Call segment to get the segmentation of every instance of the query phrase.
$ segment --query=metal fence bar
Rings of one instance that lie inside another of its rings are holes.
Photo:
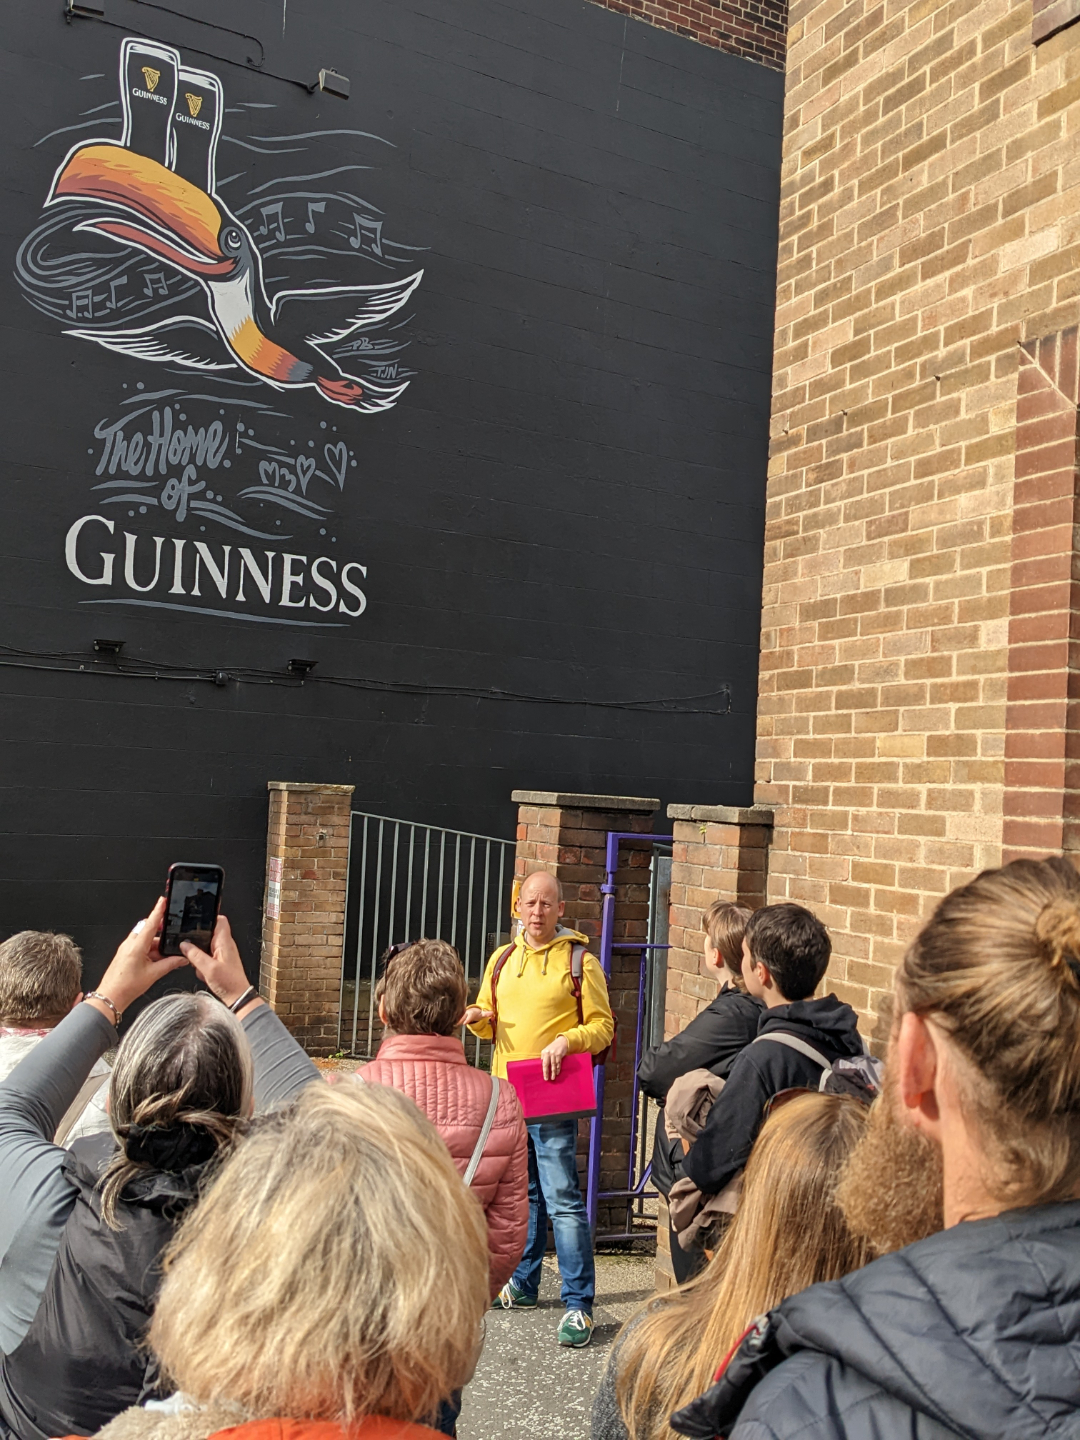
[[[458,946],[468,982],[482,974],[490,945],[499,943],[509,921],[510,882],[514,841],[353,811],[346,922],[349,939],[343,959],[339,1045],[349,1044],[354,1054],[370,1053],[377,1041],[377,1017],[374,993],[380,955],[387,946],[429,934]],[[470,1059],[475,1064],[486,1063],[487,1044],[475,1038]],[[348,985],[353,984],[351,1032],[348,1022]],[[366,986],[367,1032],[361,1028]]]
[[[431,831],[428,826],[425,831],[423,878],[422,885],[421,915],[419,936],[427,936],[426,924],[428,897]]]
[[[369,820],[366,815],[363,820],[363,826],[361,842],[361,869],[359,886],[360,900],[356,949],[358,963],[356,969],[353,988],[353,1015],[351,1045],[352,1051],[356,1050],[360,991],[359,974],[359,958],[362,951],[366,908],[364,901],[366,882],[368,851],[367,841]],[[349,908],[349,897],[347,892],[346,901],[346,912]],[[339,1033],[339,1049],[342,1047]],[[343,988],[344,986],[344,967],[343,969]]]

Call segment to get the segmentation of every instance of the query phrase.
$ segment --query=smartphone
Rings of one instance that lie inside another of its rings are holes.
[[[159,948],[162,957],[181,955],[181,941],[190,941],[208,953],[219,909],[224,875],[222,867],[208,864],[175,863],[169,867],[165,896],[166,907]]]

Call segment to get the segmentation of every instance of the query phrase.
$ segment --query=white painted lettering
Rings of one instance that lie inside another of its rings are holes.
[[[323,612],[329,612],[335,608],[338,598],[336,587],[332,581],[319,573],[320,565],[329,565],[335,573],[337,568],[336,561],[327,557],[321,556],[316,558],[311,567],[310,576],[312,583],[324,593],[329,596],[328,604],[318,604],[313,595],[308,598],[308,606]]]
[[[199,586],[201,565],[205,564],[209,576],[222,598],[227,598],[229,557],[232,546],[227,545],[223,546],[223,564],[221,569],[218,568],[207,545],[201,541],[195,541],[194,548],[196,553],[194,582],[191,592],[192,596],[201,597]]]
[[[160,575],[162,546],[164,542],[163,537],[153,537],[155,544],[155,564],[153,577],[148,585],[140,585],[136,582],[134,574],[134,555],[137,536],[130,532],[124,532],[125,549],[124,568],[124,580],[129,588],[140,593],[146,593],[156,588]]]
[[[350,562],[343,566],[340,575],[340,581],[343,589],[356,598],[359,603],[357,609],[348,609],[343,598],[339,606],[339,612],[354,617],[358,616],[366,610],[367,600],[365,595],[349,578],[349,571],[356,569],[366,580],[367,568],[357,562]]]
[[[89,515],[80,518],[70,527],[65,540],[65,558],[69,571],[83,583],[93,585],[112,585],[114,558],[113,553],[99,552],[103,563],[103,571],[99,577],[91,577],[84,573],[77,560],[77,545],[80,534],[84,526],[92,521],[103,524],[111,535],[114,531],[114,522],[99,515]]]
[[[278,604],[284,607],[303,608],[306,602],[303,596],[298,600],[292,598],[293,587],[302,586],[306,577],[302,568],[298,573],[293,571],[293,562],[298,562],[301,567],[307,567],[307,556],[284,553],[283,558],[283,569],[280,600]]]
[[[273,560],[277,552],[266,551],[267,561],[266,574],[264,578],[251,551],[241,547],[238,551],[240,566],[238,587],[235,599],[239,602],[245,602],[244,587],[245,572],[249,575],[262,595],[265,603],[269,604],[271,599]]]

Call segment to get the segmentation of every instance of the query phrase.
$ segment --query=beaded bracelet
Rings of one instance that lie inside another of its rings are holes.
[[[84,996],[84,1000],[96,999],[107,1005],[112,1011],[114,1015],[114,1027],[118,1028],[122,1020],[123,1016],[111,999],[97,991],[89,991]]]

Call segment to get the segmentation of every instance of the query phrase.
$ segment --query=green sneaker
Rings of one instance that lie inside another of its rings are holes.
[[[510,1280],[500,1291],[492,1303],[491,1309],[529,1309],[536,1308],[538,1303],[538,1296],[530,1296],[519,1290]]]
[[[589,1345],[593,1329],[593,1318],[581,1310],[568,1310],[560,1323],[557,1334],[558,1343],[562,1346],[580,1348]]]

